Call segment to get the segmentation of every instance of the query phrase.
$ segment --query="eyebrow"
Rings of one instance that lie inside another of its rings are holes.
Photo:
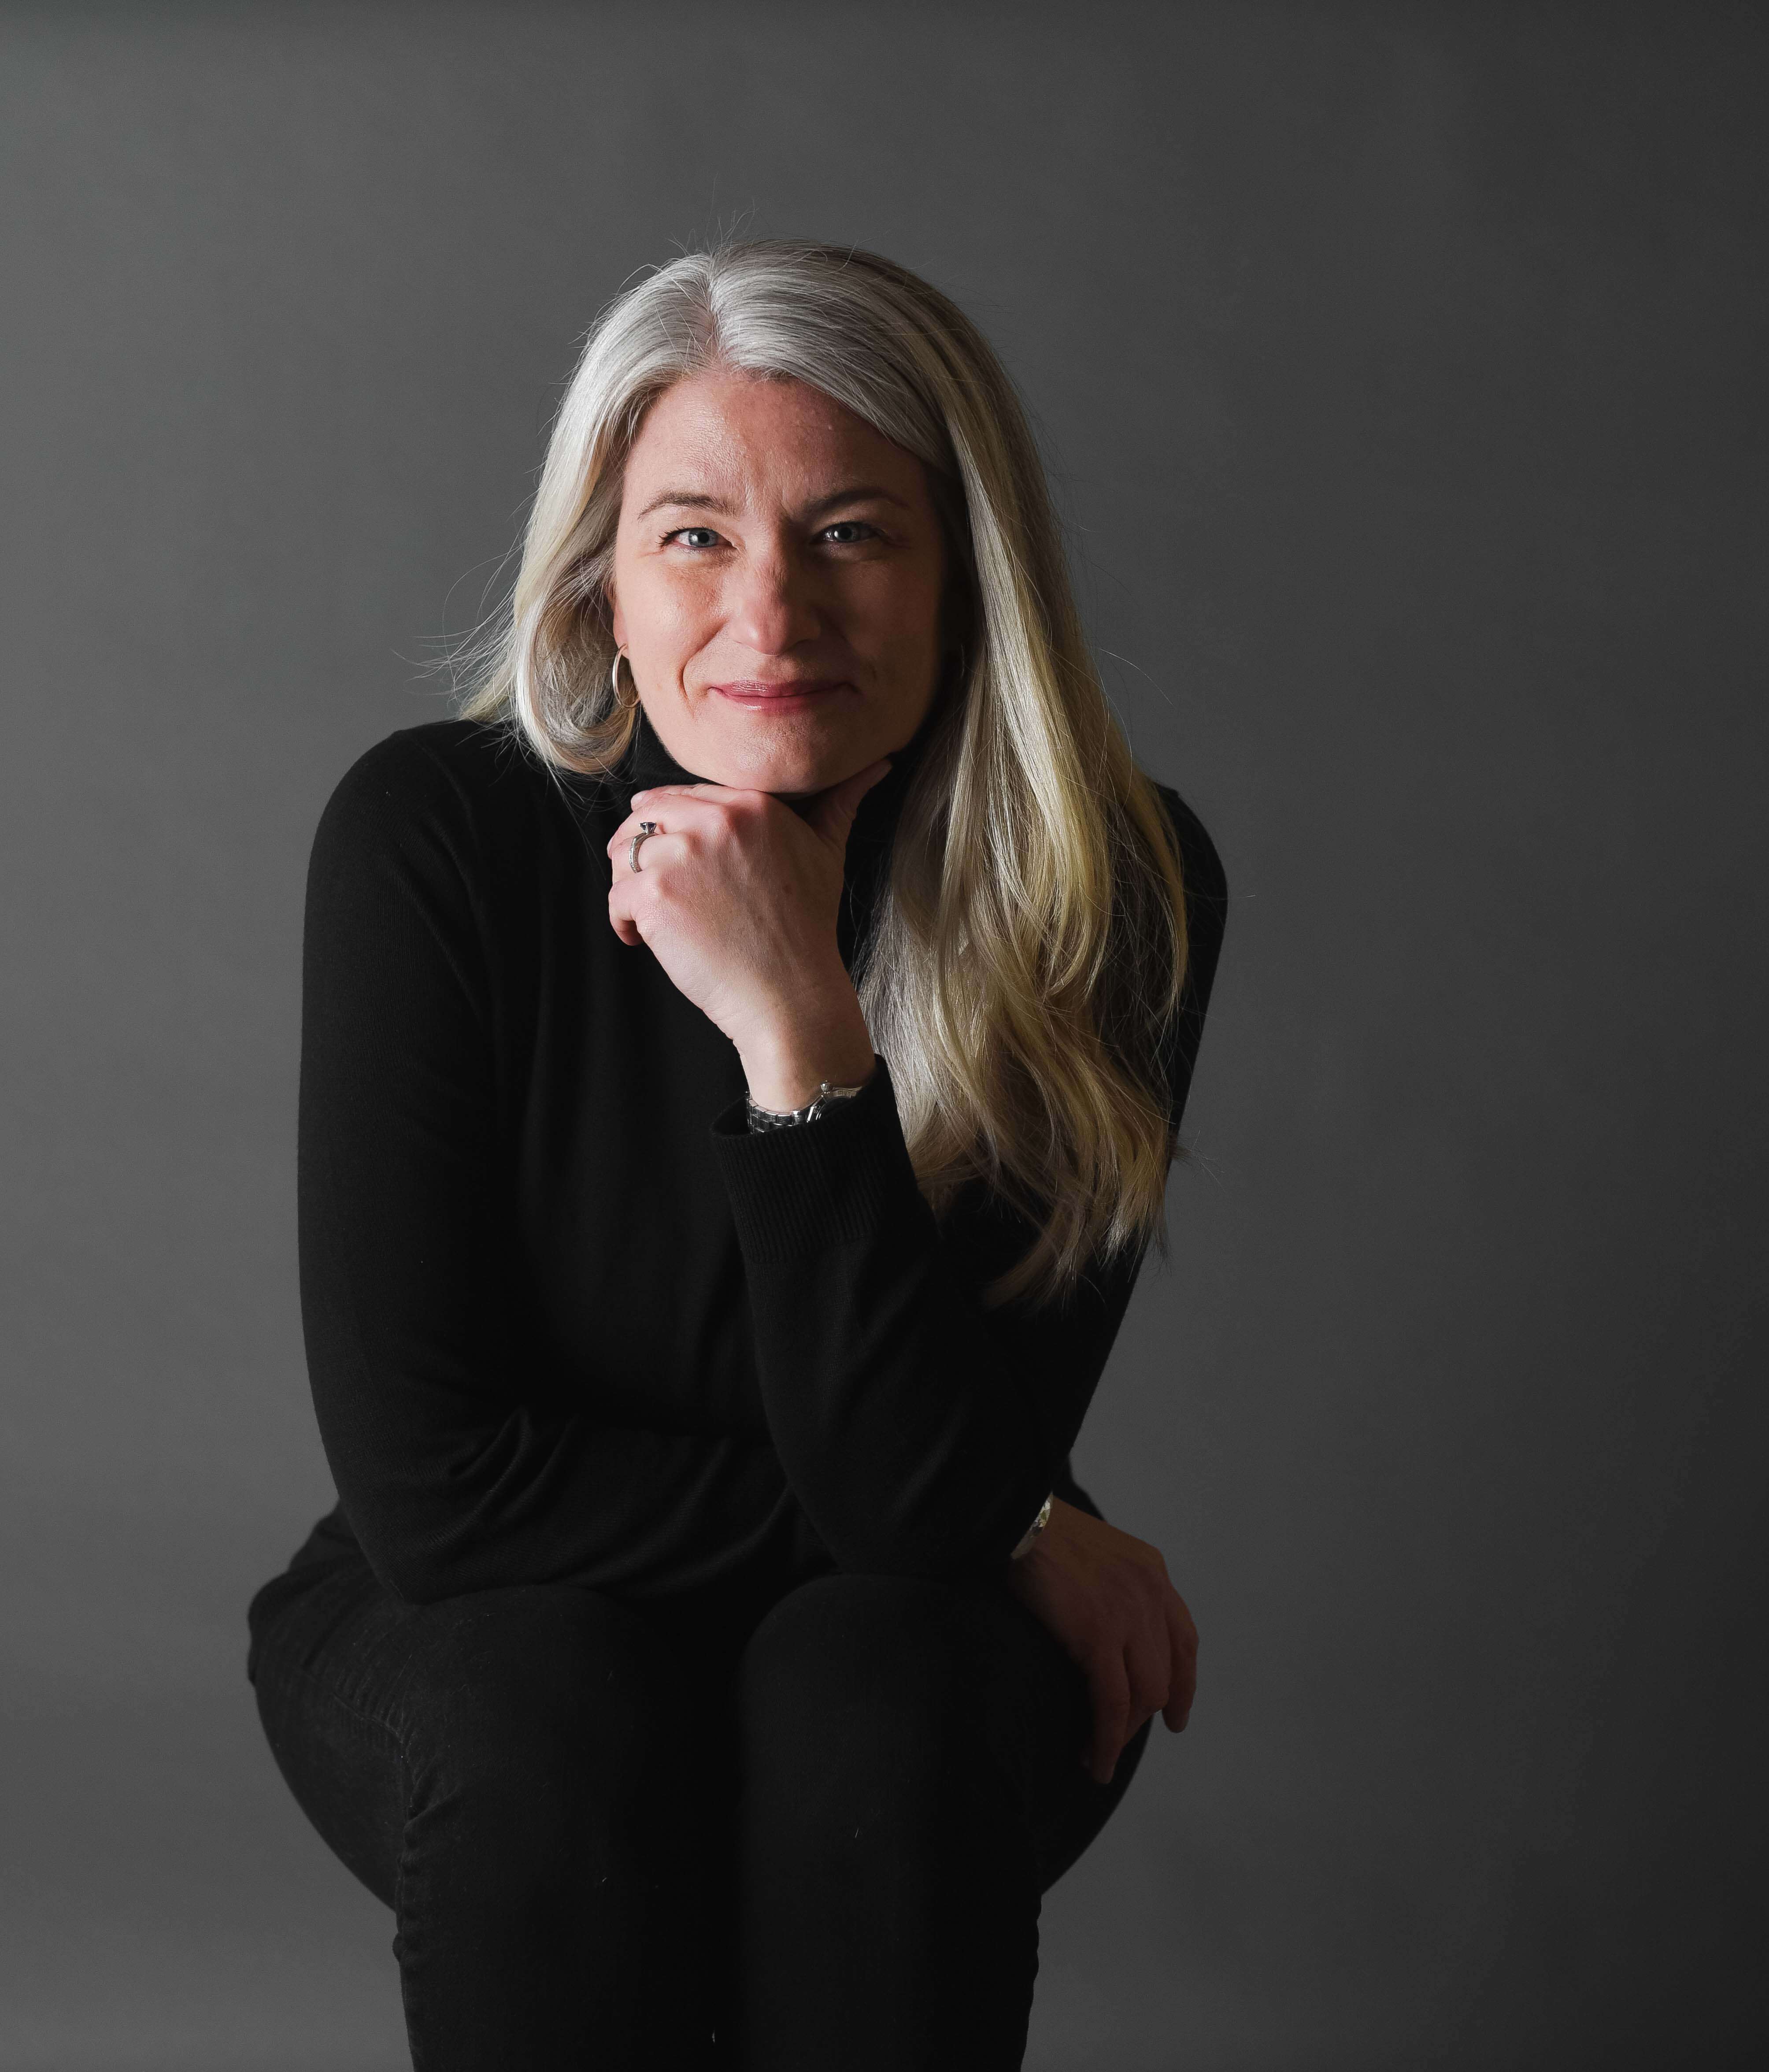
[[[685,489],[670,489],[651,500],[638,515],[642,518],[665,508],[702,510],[721,516],[734,516],[737,508],[723,499],[705,492]],[[811,505],[805,514],[808,518],[841,505],[860,501],[882,501],[907,511],[913,508],[904,500],[878,485],[860,484],[843,487]]]

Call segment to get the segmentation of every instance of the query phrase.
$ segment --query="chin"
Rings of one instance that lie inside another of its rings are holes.
[[[788,797],[814,795],[839,780],[839,775],[849,774],[844,770],[837,774],[828,774],[823,766],[778,759],[737,780],[745,787]]]
[[[700,767],[716,782],[729,787],[790,796],[815,793],[840,781],[875,758],[836,744],[784,740],[771,744],[749,742],[710,746]]]

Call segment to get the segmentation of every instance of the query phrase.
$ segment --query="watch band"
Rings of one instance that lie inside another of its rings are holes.
[[[1054,1501],[1053,1490],[1045,1499],[1034,1522],[1012,1550],[1009,1558],[1016,1560],[1021,1559],[1030,1551],[1038,1536],[1048,1523]]]
[[[787,1128],[814,1121],[838,1100],[852,1098],[864,1090],[860,1084],[838,1086],[823,1081],[811,1102],[794,1111],[774,1111],[763,1108],[746,1095],[746,1112],[749,1129],[754,1133]]]

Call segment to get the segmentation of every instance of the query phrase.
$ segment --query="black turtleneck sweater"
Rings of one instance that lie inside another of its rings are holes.
[[[749,1133],[737,1053],[640,947],[622,945],[607,920],[608,842],[640,786],[694,781],[645,726],[613,779],[555,778],[515,736],[482,723],[453,721],[404,729],[367,752],[343,777],[322,816],[311,856],[306,919],[298,1150],[300,1281],[305,1338],[318,1425],[340,1499],[290,1564],[363,1559],[397,1597],[417,1603],[503,1585],[564,1581],[634,1597],[659,1597],[758,1576],[782,1588],[833,1568],[949,1577],[1001,1564],[1051,1490],[1091,1511],[1068,1458],[1129,1299],[1139,1260],[1100,1267],[1061,1309],[982,1306],[978,1289],[1024,1252],[1031,1229],[979,1193],[938,1227],[915,1186],[885,1058],[862,1092],[807,1126]],[[1190,973],[1172,1059],[1172,1115],[1182,1112],[1222,930],[1222,869],[1201,824],[1168,791],[1188,883]],[[913,743],[862,802],[848,849],[839,944],[850,968],[919,747]]]

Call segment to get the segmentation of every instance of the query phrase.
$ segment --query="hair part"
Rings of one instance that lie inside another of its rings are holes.
[[[962,656],[902,806],[887,878],[856,961],[856,985],[876,1048],[888,1059],[917,1181],[938,1217],[978,1182],[1028,1218],[1037,1241],[988,1291],[990,1300],[1060,1300],[1096,1260],[1152,1240],[1165,1250],[1165,1178],[1176,1150],[1166,1064],[1187,960],[1182,865],[1171,821],[1114,717],[1082,634],[1044,469],[1013,384],[977,328],[945,295],[894,263],[859,250],[763,240],[679,257],[625,291],[592,330],[553,426],[510,603],[482,646],[462,716],[511,724],[552,767],[597,775],[613,768],[631,741],[638,700],[610,680],[616,653],[607,599],[626,458],[651,403],[674,383],[716,366],[806,383],[924,462],[950,537],[948,638]]]

